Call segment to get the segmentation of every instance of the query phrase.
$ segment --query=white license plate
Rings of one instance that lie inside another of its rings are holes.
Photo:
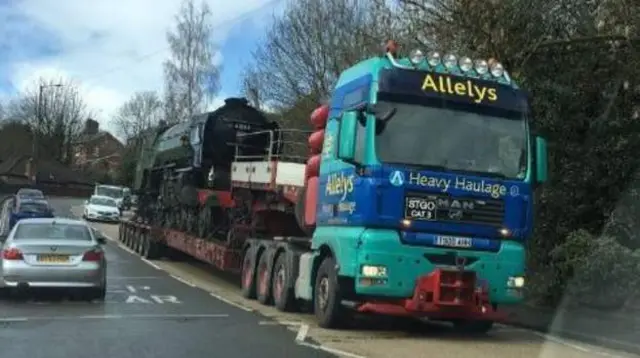
[[[465,248],[471,248],[473,244],[472,239],[468,238],[459,237],[445,236],[437,236],[435,241],[435,245],[440,246],[448,247]]]

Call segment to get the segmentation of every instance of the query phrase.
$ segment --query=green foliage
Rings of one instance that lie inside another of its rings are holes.
[[[565,241],[553,249],[550,254],[554,264],[555,272],[560,282],[567,282],[564,293],[570,295],[584,305],[601,309],[620,309],[637,290],[640,283],[640,277],[637,273],[640,268],[640,253],[629,249],[621,245],[614,237],[604,236],[598,237],[583,229],[579,229],[569,234]]]
[[[122,164],[118,173],[118,182],[122,185],[132,188],[135,177],[136,165],[138,158],[138,154],[135,150],[131,148],[126,148],[123,158]]]
[[[368,7],[365,11],[379,11],[366,17],[380,24],[368,34],[350,39],[349,46],[340,47],[340,53],[352,51],[343,58],[358,59],[363,49],[371,50],[371,41],[381,43],[384,39],[379,36],[392,33],[407,52],[414,47],[482,58],[498,58],[522,87],[532,94],[532,128],[549,141],[551,180],[536,192],[536,216],[534,237],[528,242],[529,296],[540,302],[555,304],[566,294],[575,295],[582,303],[598,307],[619,307],[628,293],[633,293],[637,285],[638,260],[636,252],[640,244],[640,197],[637,182],[640,171],[640,3],[630,0],[608,1],[552,0],[542,6],[540,2],[531,0],[508,0],[481,2],[469,0],[439,0],[419,1],[399,0],[392,6],[385,0],[372,0],[378,7]],[[311,92],[311,84],[327,82],[325,72],[300,75],[299,68],[313,68],[283,62],[284,66],[269,66],[268,76],[286,80],[298,78],[289,94],[297,94],[296,102],[287,99],[290,109],[286,121],[305,121],[319,97]],[[259,63],[274,63],[287,52],[270,51],[269,44],[283,42],[283,33],[271,31],[263,45],[257,68],[264,70]],[[315,46],[313,60],[333,59],[338,51],[333,46]],[[283,30],[294,23],[296,11],[291,11],[278,22]],[[301,43],[312,43],[314,39],[310,32],[295,32]],[[275,95],[266,84],[259,92]],[[342,63],[334,68],[334,75],[347,65]],[[305,90],[300,89],[299,81],[307,81]],[[339,0],[331,0],[331,6],[338,6]],[[335,21],[331,26],[340,28],[341,22]],[[313,12],[306,12],[306,18],[313,18]]]

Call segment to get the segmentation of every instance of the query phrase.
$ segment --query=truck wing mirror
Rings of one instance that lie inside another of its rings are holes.
[[[346,162],[353,163],[355,159],[356,140],[358,115],[357,112],[351,111],[353,112],[345,112],[340,120],[339,125],[338,158]]]
[[[547,142],[543,137],[537,136],[535,138],[535,151],[536,161],[535,159],[536,167],[536,178],[535,178],[538,183],[545,183],[548,179],[548,159]]]

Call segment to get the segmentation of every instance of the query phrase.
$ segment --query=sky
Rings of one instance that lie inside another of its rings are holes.
[[[137,91],[155,90],[163,91],[162,63],[169,55],[166,40],[166,31],[171,28],[180,5],[178,0],[0,0],[0,93],[0,101],[6,101],[27,88],[32,88],[38,78],[63,78],[74,81],[80,88],[86,102],[103,129],[115,132],[111,120],[118,107]],[[211,6],[214,31],[214,43],[218,49],[216,59],[221,65],[221,90],[211,107],[218,107],[226,97],[240,95],[241,70],[249,61],[252,50],[261,39],[274,14],[282,10],[285,0],[204,0]]]

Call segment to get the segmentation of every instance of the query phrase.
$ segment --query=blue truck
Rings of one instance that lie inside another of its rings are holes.
[[[121,223],[120,240],[149,259],[161,255],[166,249],[179,250],[226,271],[239,273],[243,295],[285,311],[311,307],[321,327],[338,328],[353,312],[424,318],[451,322],[461,331],[486,333],[501,316],[501,307],[522,302],[525,283],[525,247],[534,225],[534,189],[547,180],[547,147],[545,139],[532,133],[529,95],[518,87],[499,62],[417,50],[401,57],[394,42],[390,42],[384,54],[364,60],[341,72],[329,104],[320,106],[311,114],[312,131],[307,142],[311,154],[299,161],[281,151],[287,129],[252,130],[249,124],[236,134],[236,154],[228,163],[215,154],[230,152],[222,147],[214,150],[216,129],[248,119],[247,113],[257,114],[245,104],[224,107],[192,124],[165,130],[185,149],[179,165],[151,162],[144,177],[147,187],[137,189],[145,203],[138,208],[148,216]],[[187,206],[161,206],[157,194],[168,195],[180,185],[193,186],[198,190],[180,190],[198,196]],[[241,156],[238,148],[249,143],[264,145],[264,151]],[[221,185],[205,186],[202,177],[213,172]],[[203,223],[217,219],[216,234]],[[158,152],[156,139],[143,154]],[[210,169],[202,164],[215,161],[219,160]],[[245,140],[259,137],[267,140]]]

